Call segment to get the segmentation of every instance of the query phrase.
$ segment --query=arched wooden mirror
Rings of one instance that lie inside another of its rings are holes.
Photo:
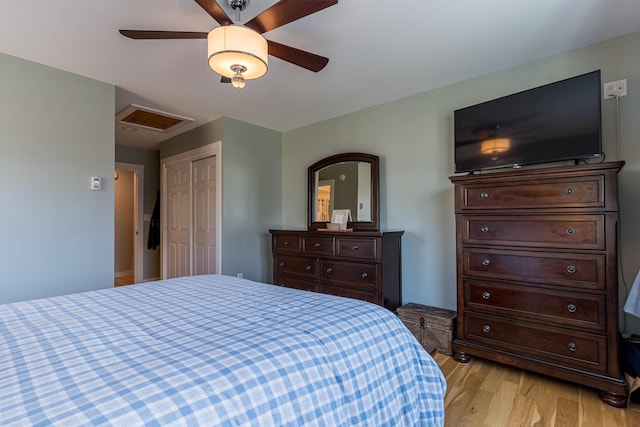
[[[331,220],[332,211],[339,209],[349,209],[351,213],[351,219],[346,226],[356,231],[379,231],[379,156],[361,153],[344,153],[325,158],[315,163],[308,168],[308,229],[313,230],[325,227]]]

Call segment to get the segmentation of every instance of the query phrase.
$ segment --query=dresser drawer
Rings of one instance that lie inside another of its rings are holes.
[[[554,324],[561,326],[567,326],[598,331],[606,331],[606,302],[604,296],[580,293],[573,291],[556,291],[518,285],[506,285],[468,280],[464,280],[465,308],[475,311],[527,318],[534,322]]]
[[[278,276],[292,274],[292,275],[305,276],[311,278],[317,278],[317,260],[313,258],[282,256],[277,257],[275,262]]]
[[[378,239],[374,238],[367,239],[363,238],[359,239],[343,238],[336,238],[337,255],[343,257],[368,260],[377,260],[379,257],[378,246]]]
[[[301,237],[294,235],[277,235],[273,237],[273,253],[299,253],[301,250]]]
[[[309,254],[325,256],[333,256],[335,252],[334,251],[334,239],[331,237],[302,237],[302,253]]]
[[[489,279],[500,279],[533,283],[555,285],[586,289],[601,290],[605,289],[605,256],[601,254],[581,254],[548,252],[514,251],[498,250],[479,248],[462,248],[463,275]]]
[[[591,250],[605,250],[604,225],[604,215],[556,215],[520,216],[516,215],[502,216],[463,215],[462,220],[462,239],[464,244],[486,244],[531,247],[546,247],[569,248]]]
[[[320,262],[320,279],[323,281],[357,287],[364,289],[376,290],[378,283],[378,270],[379,266],[375,264],[371,264],[331,261],[329,260],[324,260]]]
[[[377,292],[371,291],[366,291],[355,289],[351,287],[347,287],[325,284],[320,284],[320,292],[333,295],[356,299],[365,301],[376,304],[382,304],[379,300]]]
[[[587,370],[593,372],[607,372],[607,340],[604,336],[510,320],[494,316],[470,314],[465,313],[465,323],[464,338],[470,341],[504,349],[510,352],[533,357],[539,360],[557,363],[561,363],[565,366]]]
[[[514,179],[507,182],[494,183],[462,184],[459,190],[463,192],[462,197],[462,209],[519,209],[542,208],[570,208],[605,207],[604,190],[604,175],[591,176],[571,178],[525,179],[527,180]]]
[[[298,279],[287,276],[278,276],[275,284],[281,286],[302,290],[309,291],[317,291],[317,286],[315,278],[307,280],[302,279]]]

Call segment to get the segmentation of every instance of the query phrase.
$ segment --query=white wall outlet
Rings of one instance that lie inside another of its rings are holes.
[[[243,273],[237,273],[237,278],[242,278],[244,277]]]
[[[101,190],[101,178],[99,177],[91,177],[90,184],[90,189],[93,190]]]
[[[604,83],[603,88],[603,95],[604,99],[608,99],[618,97],[623,97],[627,95],[627,79],[622,79],[620,80]]]

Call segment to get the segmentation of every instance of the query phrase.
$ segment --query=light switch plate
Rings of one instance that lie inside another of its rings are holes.
[[[101,178],[99,177],[91,177],[90,185],[90,189],[93,190],[101,190]]]

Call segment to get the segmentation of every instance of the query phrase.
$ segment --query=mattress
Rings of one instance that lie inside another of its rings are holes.
[[[394,314],[383,308],[361,301],[281,287],[218,275],[205,275],[160,281],[44,299],[0,305],[0,425],[20,425],[209,426],[440,426],[444,424],[443,402],[446,385],[441,370]]]

